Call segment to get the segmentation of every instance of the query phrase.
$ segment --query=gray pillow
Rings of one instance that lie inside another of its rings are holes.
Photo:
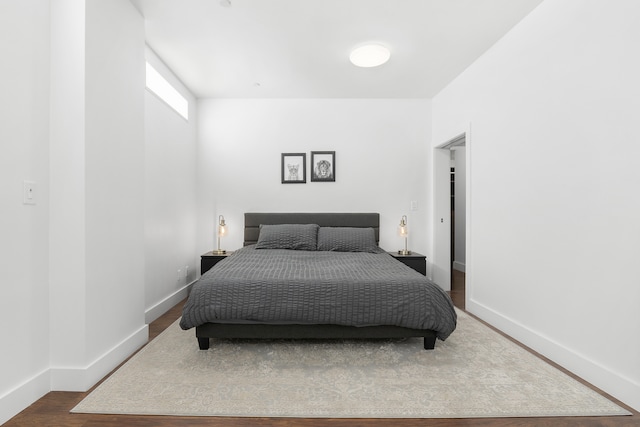
[[[315,224],[289,224],[271,225],[261,224],[258,240],[255,247],[257,249],[286,249],[315,251],[317,247],[317,238],[319,225]]]
[[[376,253],[381,252],[375,240],[375,232],[373,228],[336,227],[320,227],[318,233],[318,244],[317,251],[360,252],[367,252]]]

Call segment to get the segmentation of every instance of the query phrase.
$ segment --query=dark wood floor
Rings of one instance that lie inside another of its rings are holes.
[[[204,417],[140,416],[110,415],[70,414],[69,410],[82,400],[90,391],[85,393],[67,392],[50,392],[42,398],[7,422],[3,427],[26,427],[30,426],[49,427],[162,426],[176,426],[241,427],[256,426],[289,427],[296,426],[305,427],[328,426],[336,427],[377,426],[411,427],[424,426],[444,427],[461,426],[536,427],[540,426],[567,427],[592,427],[599,426],[608,427],[633,426],[640,427],[640,414],[625,406],[593,387],[588,385],[632,412],[633,416],[617,417],[560,417],[538,418],[491,418],[469,419],[311,419],[289,418],[250,418]],[[181,315],[182,302],[150,325],[150,339],[154,338],[171,324]],[[455,305],[459,308],[464,309],[465,294],[464,289],[464,273],[454,272],[451,295]]]

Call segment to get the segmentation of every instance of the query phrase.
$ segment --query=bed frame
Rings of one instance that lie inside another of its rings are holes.
[[[358,338],[369,339],[417,337],[424,337],[424,349],[430,350],[435,348],[436,335],[435,331],[406,328],[395,326],[374,326],[362,327],[320,324],[316,325],[292,324],[275,325],[269,324],[239,324],[207,323],[196,327],[196,336],[201,350],[208,350],[211,338],[229,339],[233,338],[242,339],[353,339]],[[374,228],[377,243],[379,241],[379,213],[245,213],[244,246],[257,243],[260,224],[316,224],[326,227],[351,227]]]

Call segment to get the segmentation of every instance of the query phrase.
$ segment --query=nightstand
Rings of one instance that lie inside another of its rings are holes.
[[[201,275],[213,267],[213,266],[233,253],[233,251],[228,251],[223,254],[214,253],[211,251],[201,255]]]
[[[412,268],[422,274],[426,276],[426,256],[413,251],[410,255],[403,255],[396,252],[387,252],[399,261]]]

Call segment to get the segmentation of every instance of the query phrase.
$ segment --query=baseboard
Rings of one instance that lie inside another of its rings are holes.
[[[51,367],[51,379],[50,383],[52,391],[76,391],[83,392],[88,390],[137,350],[148,342],[148,325],[145,324],[106,353],[85,367],[55,368]]]
[[[1,425],[35,402],[50,391],[50,370],[46,369],[30,378],[19,386],[0,396],[0,425]]]
[[[188,296],[190,289],[196,281],[193,281],[171,294],[161,301],[149,308],[145,312],[145,323],[150,324],[176,305],[181,301]]]
[[[640,385],[602,365],[586,358],[582,355],[578,354],[559,343],[532,330],[524,325],[517,322],[470,298],[466,303],[466,310],[513,338],[556,363],[634,409],[640,411]]]
[[[452,266],[454,270],[465,272],[466,265],[465,264],[458,261],[454,261]]]

